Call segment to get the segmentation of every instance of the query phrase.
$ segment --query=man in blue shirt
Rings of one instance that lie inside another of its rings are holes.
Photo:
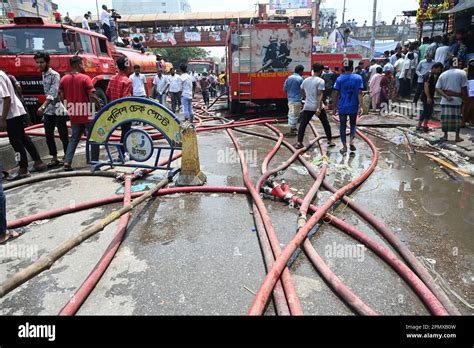
[[[294,137],[298,134],[298,130],[297,125],[301,109],[302,100],[301,99],[301,86],[304,80],[302,76],[304,71],[304,67],[302,65],[298,65],[295,69],[295,73],[286,80],[284,86],[284,91],[287,92],[288,98],[288,105],[289,111],[288,118],[288,122],[291,129],[287,136]]]
[[[352,153],[356,151],[354,143],[356,132],[356,124],[358,114],[362,114],[362,92],[364,88],[364,84],[361,75],[353,74],[354,66],[354,62],[351,60],[348,61],[348,66],[345,67],[344,74],[339,77],[334,88],[336,92],[334,104],[335,104],[334,114],[339,113],[340,123],[340,134],[343,147],[340,151],[342,155],[347,153],[347,144],[346,137],[347,121],[350,117],[351,134],[350,143],[350,149]]]

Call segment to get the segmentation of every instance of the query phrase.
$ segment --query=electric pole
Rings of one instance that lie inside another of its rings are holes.
[[[98,20],[97,24],[98,22],[99,31],[100,33],[101,23],[100,18],[99,7],[98,0],[96,0],[96,4],[97,14]]]
[[[376,33],[376,24],[377,6],[377,0],[374,0],[373,17],[373,26],[372,30],[371,47],[371,58],[372,60],[375,56],[375,51]]]
[[[346,0],[344,0],[343,10],[342,19],[342,24],[346,23],[345,22],[346,5]]]
[[[318,36],[319,34],[320,14],[320,8],[321,0],[316,0],[314,1],[313,12],[313,22],[314,36]]]

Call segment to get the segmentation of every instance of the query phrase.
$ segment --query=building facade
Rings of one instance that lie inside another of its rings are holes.
[[[45,18],[50,19],[53,15],[53,9],[57,6],[50,0],[7,0],[9,1],[4,1],[0,4],[3,18],[8,13],[13,13],[19,17],[36,17],[39,13],[39,16]],[[37,3],[37,7],[33,6]]]
[[[188,0],[137,0],[133,1],[133,7],[130,0],[112,0],[113,8],[118,11],[119,14],[124,15],[144,14],[167,13],[182,13],[191,12],[191,8],[189,4]]]

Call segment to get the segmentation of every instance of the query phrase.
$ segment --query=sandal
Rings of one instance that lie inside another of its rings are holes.
[[[342,148],[340,151],[341,154],[343,155],[347,154],[347,148]]]
[[[17,229],[14,231],[7,231],[6,234],[6,238],[1,243],[0,241],[0,245],[4,245],[11,241],[12,241],[22,236],[26,231],[25,229]]]
[[[303,149],[305,146],[303,144],[297,143],[299,144],[294,145],[294,148],[298,150],[301,149]]]
[[[350,145],[350,149],[352,153],[353,152],[357,151],[357,149],[354,145]]]
[[[429,133],[430,132],[430,128],[428,127],[423,127],[423,131],[426,133]]]
[[[336,145],[333,141],[329,141],[328,144],[329,147],[335,147]]]
[[[58,160],[55,160],[53,158],[49,164],[47,164],[48,169],[52,169],[60,166],[61,164],[62,163]]]
[[[465,140],[462,138],[457,138],[455,141],[458,143],[462,142]]]
[[[42,165],[40,166],[34,166],[28,171],[31,173],[38,173],[46,171],[48,168],[48,166],[46,165]]]
[[[10,182],[21,180],[24,179],[31,177],[31,174],[29,172],[25,174],[21,174],[18,172],[15,173],[10,175],[5,179]]]

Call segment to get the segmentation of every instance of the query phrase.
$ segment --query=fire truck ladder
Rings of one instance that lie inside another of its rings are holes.
[[[238,86],[239,93],[238,97],[239,103],[248,104],[252,103],[252,79],[251,75],[252,63],[252,44],[251,25],[246,32],[248,34],[243,34],[240,28],[240,19],[238,20],[239,40],[239,51]],[[248,63],[248,71],[242,71],[242,62]],[[248,58],[242,58],[242,52],[246,51],[248,52]],[[244,78],[243,72],[246,76]],[[248,43],[248,46],[244,45]]]

